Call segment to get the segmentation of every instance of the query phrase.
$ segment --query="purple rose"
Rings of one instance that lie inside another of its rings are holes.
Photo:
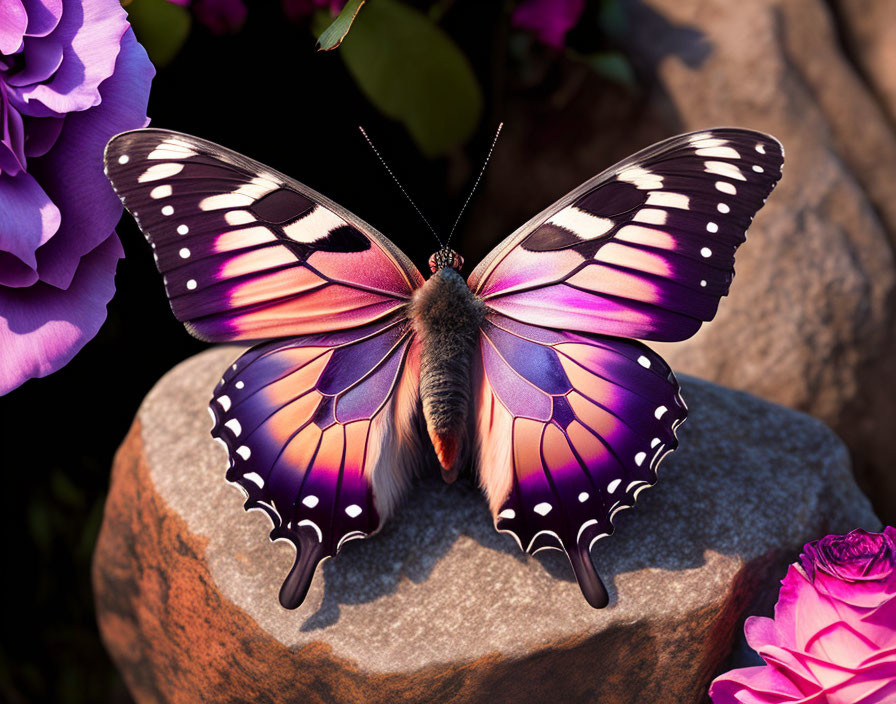
[[[747,620],[745,630],[748,642],[765,660],[767,665],[734,670],[716,679],[709,689],[714,704],[783,704],[787,702],[801,702],[805,704],[879,704],[896,701],[896,530],[888,526],[882,534],[855,530],[844,536],[830,536],[806,545],[799,565],[792,564],[783,582],[773,619],[752,617]]]
[[[129,28],[126,14],[117,0],[0,0],[0,231],[0,394],[6,393],[30,378],[44,376],[64,366],[96,333],[106,317],[106,304],[113,294],[116,263],[123,253],[114,230],[123,209],[103,173],[102,155],[107,140],[119,132],[146,125],[146,103],[154,69]]]
[[[563,47],[567,33],[577,24],[585,8],[585,0],[522,0],[513,11],[511,21],[514,27],[530,32],[542,43],[559,49]]]

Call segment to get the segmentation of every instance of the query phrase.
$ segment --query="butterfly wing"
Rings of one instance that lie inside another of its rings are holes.
[[[742,129],[714,129],[675,137],[648,148],[586,182],[536,216],[505,240],[471,274],[468,285],[495,311],[525,323],[563,329],[648,340],[673,341],[691,337],[704,321],[712,319],[732,280],[735,250],[744,242],[746,229],[780,177],[784,154],[781,145],[769,135]]]
[[[324,558],[335,555],[346,541],[365,537],[377,531],[398,503],[409,481],[422,464],[422,451],[416,425],[419,391],[419,348],[404,314],[395,313],[379,321],[353,329],[264,342],[249,350],[225,373],[210,405],[214,421],[213,435],[226,445],[231,461],[227,477],[247,491],[246,509],[264,509],[274,524],[270,539],[286,538],[296,546],[296,562],[281,590],[280,601],[286,608],[296,608],[304,599],[316,566]]]
[[[492,312],[482,324],[476,386],[479,478],[489,500],[497,530],[511,532],[527,553],[554,546],[566,551],[587,601],[600,609],[608,598],[588,554],[594,541],[613,532],[612,521],[618,512],[633,505],[640,491],[656,482],[656,469],[663,456],[677,447],[675,430],[687,415],[674,374],[660,357],[639,342],[591,334],[559,331],[528,325]]]
[[[590,180],[528,222],[495,249],[471,274],[468,285],[484,300],[490,312],[482,324],[474,397],[478,414],[478,469],[498,530],[511,532],[527,552],[555,546],[566,551],[587,601],[598,608],[607,604],[608,595],[589,558],[592,542],[611,533],[617,512],[631,507],[642,490],[654,484],[660,459],[678,446],[674,431],[688,413],[670,367],[656,354],[632,338],[669,341],[686,339],[712,318],[733,277],[733,258],[750,222],[780,177],[784,151],[774,137],[745,130],[715,129],[668,139],[639,153]]]
[[[216,342],[302,335],[349,328],[381,319],[402,307],[424,279],[407,257],[374,228],[306,186],[240,154],[199,138],[165,130],[143,129],[119,134],[108,143],[105,155],[106,172],[115,189],[149,240],[175,316],[198,338]]]

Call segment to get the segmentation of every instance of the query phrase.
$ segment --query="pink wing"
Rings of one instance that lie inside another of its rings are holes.
[[[242,155],[196,137],[159,129],[145,129],[122,133],[109,142],[105,155],[106,171],[115,189],[149,240],[174,313],[195,336],[212,342],[269,338],[350,328],[380,319],[402,307],[424,279],[406,256],[371,226],[306,186]]]
[[[345,541],[366,537],[377,531],[396,506],[411,479],[422,464],[420,437],[415,426],[419,391],[419,349],[405,317],[399,313],[360,328],[262,343],[241,356],[223,378],[210,405],[215,422],[212,434],[226,445],[232,461],[227,477],[248,492],[246,508],[263,508],[274,524],[270,539],[287,538],[297,547],[296,561],[281,590],[280,599],[285,608],[294,608],[303,602],[318,562],[337,553]]]
[[[688,338],[715,315],[721,297],[727,294],[733,275],[734,254],[754,216],[780,178],[784,154],[780,144],[770,135],[739,129],[716,129],[670,138],[635,155],[586,182],[528,222],[495,249],[469,276],[469,285],[494,311],[523,322],[555,328],[649,340],[675,341]]]

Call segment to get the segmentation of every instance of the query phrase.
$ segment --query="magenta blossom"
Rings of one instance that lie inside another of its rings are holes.
[[[530,32],[542,43],[559,49],[563,47],[567,34],[578,22],[585,8],[585,0],[522,0],[514,9],[511,20],[514,27]]]
[[[219,35],[235,33],[242,29],[247,17],[248,11],[243,0],[168,0],[172,3],[184,7],[190,7],[197,19],[213,33]]]
[[[312,14],[316,10],[321,9],[325,9],[329,11],[331,15],[337,16],[348,0],[282,0],[282,5],[284,13],[290,21],[302,21]]]
[[[782,583],[774,619],[750,617],[744,627],[748,642],[763,658],[767,665],[734,670],[716,679],[709,688],[713,704],[880,704],[896,702],[896,530],[888,526],[882,534],[855,530],[844,536],[830,536],[806,545],[799,564],[792,565]]]
[[[0,0],[0,395],[31,378],[44,376],[64,366],[96,333],[106,317],[106,304],[113,294],[115,267],[123,252],[114,230],[123,209],[103,173],[102,155],[105,144],[115,133],[146,125],[146,105],[154,69],[129,28],[125,11],[117,0]]]

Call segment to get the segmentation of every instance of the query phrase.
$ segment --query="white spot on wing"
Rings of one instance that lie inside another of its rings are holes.
[[[663,207],[668,207],[682,209],[688,209],[690,202],[689,196],[682,194],[660,191],[651,191],[644,205],[651,205]]]
[[[122,154],[118,159],[118,163],[122,165],[126,164],[129,160],[129,156]]]
[[[319,502],[319,498],[314,495],[306,495],[302,500],[302,504],[307,507],[312,509],[316,507]]]
[[[626,169],[616,175],[617,180],[630,183],[634,185],[641,190],[654,190],[662,188],[663,178],[659,175],[640,167],[633,166]]]
[[[170,196],[172,193],[172,189],[171,185],[165,184],[166,185],[161,185],[154,188],[150,191],[150,197],[154,199],[158,199]]]
[[[250,450],[247,446],[243,445],[236,449],[236,453],[244,460],[248,460],[252,454]]]
[[[587,240],[601,236],[613,228],[614,223],[611,219],[601,218],[581,209],[571,206],[559,211],[546,222],[563,228],[576,234],[580,239]]]
[[[701,280],[700,282],[700,286],[702,287],[706,287],[707,285],[707,281],[705,280]]]
[[[255,472],[248,472],[242,477],[251,481],[261,488],[265,487],[264,486],[264,480],[260,475]]]
[[[700,148],[696,150],[696,155],[704,157],[727,158],[739,159],[740,155],[736,150],[730,147],[720,146],[710,147]]]
[[[651,364],[650,360],[646,356],[642,355],[637,360],[640,365],[646,368],[650,368]]]
[[[708,232],[713,233],[717,233],[719,229],[718,224],[717,224],[713,222],[708,222],[706,228]]]
[[[232,418],[225,423],[225,427],[229,428],[236,438],[240,436],[242,428],[240,423],[236,418]]]
[[[757,152],[761,154],[765,154],[766,153],[765,148],[763,144],[759,143],[760,144],[757,144],[755,148]]]
[[[229,211],[225,215],[225,222],[230,225],[238,225],[251,223],[257,220],[252,214],[244,210]]]
[[[306,525],[310,526],[314,529],[318,536],[319,542],[322,542],[322,532],[320,528],[312,520],[304,519],[297,524],[298,527],[306,526]]]
[[[181,172],[184,168],[184,164],[174,163],[163,163],[154,165],[148,168],[138,179],[138,183],[145,183],[173,176]]]
[[[541,502],[534,507],[533,510],[540,515],[543,516],[547,515],[552,509],[552,505],[546,502]]]
[[[621,482],[621,479],[615,479],[608,483],[607,488],[608,493],[614,493],[618,487]]]
[[[218,194],[204,198],[199,202],[199,208],[203,211],[208,211],[226,208],[235,208],[250,205],[255,202],[253,198],[244,194],[235,192],[233,193]]]
[[[191,253],[189,249],[185,247],[179,250],[179,255],[182,259],[186,259],[190,257]]]
[[[655,448],[661,441],[660,439],[656,437],[652,439],[650,446],[651,448]]]
[[[502,511],[498,514],[498,518],[513,519],[516,515],[514,509],[507,508]]]
[[[661,210],[652,208],[642,208],[636,213],[632,219],[633,222],[644,222],[644,223],[660,225],[665,224],[668,214],[665,210]]]
[[[174,208],[170,205],[166,205],[161,208],[161,213],[165,216],[169,216],[173,214],[174,212]]]
[[[735,186],[727,182],[721,181],[716,181],[715,184],[715,188],[721,192],[731,195],[736,195],[737,191]]]
[[[721,213],[726,214],[730,212],[730,208],[727,204],[723,203],[719,203],[717,206],[718,211]]]
[[[578,495],[578,499],[580,503],[583,503],[588,500],[589,496],[590,495],[586,492],[582,492]]]
[[[757,173],[763,173],[764,171],[763,167],[762,167],[758,165],[752,165],[752,170]]]
[[[642,451],[636,454],[634,459],[637,466],[641,466],[646,458],[646,453]]]
[[[227,395],[223,395],[219,397],[218,396],[217,401],[223,410],[226,412],[230,409],[231,405],[231,400]]]
[[[177,233],[182,236],[188,234],[189,230],[189,228],[186,224],[182,224],[177,227]]]
[[[195,290],[197,287],[197,282],[195,279],[191,279],[186,282],[186,286],[188,290]]]
[[[345,512],[350,518],[355,518],[362,513],[361,507],[356,504],[352,504],[345,508]]]
[[[737,166],[728,162],[706,161],[704,165],[706,173],[715,174],[723,176],[737,180],[746,181],[746,178]]]
[[[663,405],[660,405],[655,411],[655,416],[657,419],[661,419],[663,415],[668,411],[667,407]]]
[[[587,528],[592,525],[596,525],[598,521],[595,519],[591,519],[584,522],[581,526],[577,534],[576,543],[580,539],[583,532]]]
[[[700,251],[701,256],[705,258],[709,258],[712,254],[712,250],[707,247],[703,247]]]
[[[321,206],[316,206],[299,220],[287,226],[283,227],[283,231],[287,236],[296,241],[309,244],[325,237],[333,230],[347,224],[344,220],[332,212]]]

